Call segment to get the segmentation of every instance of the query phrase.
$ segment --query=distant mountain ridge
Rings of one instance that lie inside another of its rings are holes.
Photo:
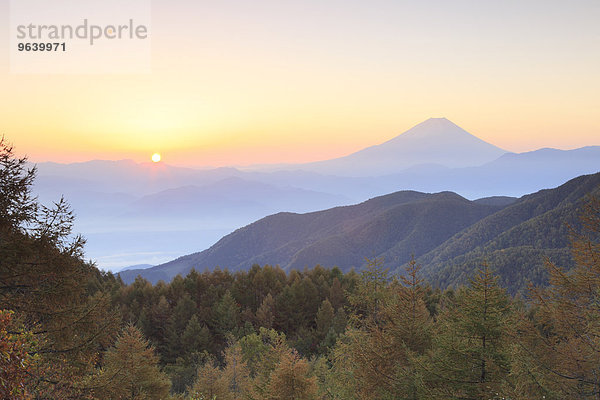
[[[433,194],[405,191],[375,198],[360,204],[305,214],[280,213],[259,220],[224,237],[210,248],[146,270],[130,270],[121,274],[123,281],[130,282],[139,274],[155,283],[158,279],[169,280],[177,274],[185,274],[193,268],[201,270],[219,267],[234,271],[249,268],[254,264],[277,264],[286,269],[299,269],[321,265],[328,267],[339,266],[343,271],[364,266],[364,258],[382,257],[387,267],[399,271],[413,254],[423,266],[423,273],[432,282],[443,287],[464,282],[481,263],[487,260],[500,274],[505,286],[514,292],[522,289],[530,282],[543,283],[545,278],[543,267],[544,257],[548,257],[567,266],[571,264],[568,248],[568,229],[565,222],[576,226],[579,211],[587,196],[600,193],[600,173],[576,178],[556,188],[544,190],[517,199],[499,198],[470,201],[454,193],[444,192]]]
[[[161,208],[163,216],[179,216],[188,218],[209,213],[213,215],[251,213],[258,215],[271,212],[280,209],[287,209],[298,212],[305,212],[321,208],[326,204],[330,207],[351,202],[348,198],[343,196],[292,187],[280,187],[261,182],[244,179],[237,177],[231,177],[203,186],[189,185],[163,191],[142,197],[129,205],[128,215],[153,216]]]
[[[423,266],[423,273],[433,283],[442,287],[464,283],[483,262],[487,262],[500,274],[503,286],[514,290],[523,289],[531,282],[539,284],[545,283],[547,278],[544,266],[546,257],[564,267],[571,267],[572,261],[569,246],[570,229],[579,227],[579,217],[582,207],[590,195],[600,196],[600,173],[576,178],[554,189],[543,190],[523,197],[494,214],[482,219],[463,231],[458,233],[444,243],[418,259]]]
[[[228,167],[208,169],[181,168],[165,164],[137,163],[130,160],[112,161],[99,160],[70,164],[40,163],[34,191],[45,205],[57,200],[63,195],[72,205],[77,216],[75,230],[87,238],[86,254],[102,268],[116,270],[126,265],[145,264],[159,265],[178,255],[208,248],[228,232],[268,215],[280,212],[307,212],[363,202],[367,199],[403,190],[431,193],[452,191],[468,199],[503,196],[518,197],[546,188],[557,186],[574,177],[597,172],[600,167],[600,145],[571,150],[542,149],[518,154],[508,153],[475,137],[444,118],[433,118],[382,144],[369,147],[346,157],[315,163],[240,169]],[[502,200],[484,204],[503,205]]]
[[[435,164],[452,168],[477,166],[496,159],[507,152],[472,135],[445,118],[430,118],[405,132],[381,144],[369,147],[344,157],[323,161],[298,165],[299,169],[340,176],[369,176],[384,175],[399,172],[413,166],[423,164]]]

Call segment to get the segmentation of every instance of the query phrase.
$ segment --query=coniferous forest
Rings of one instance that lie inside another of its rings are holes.
[[[225,270],[198,271],[153,285],[140,277],[130,285],[84,261],[84,239],[71,233],[74,215],[64,199],[47,208],[31,196],[36,172],[22,158],[15,157],[11,147],[2,140],[0,156],[0,399],[493,399],[600,399],[600,199],[591,196],[581,213],[581,224],[571,232],[572,269],[546,262],[550,285],[531,288],[512,296],[484,261],[466,286],[440,289],[425,282],[414,259],[402,274],[390,274],[380,259],[371,259],[366,270],[343,273],[338,269],[315,268],[287,272],[276,266],[255,266],[232,274]]]

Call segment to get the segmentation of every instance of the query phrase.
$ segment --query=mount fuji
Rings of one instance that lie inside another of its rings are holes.
[[[478,166],[495,160],[508,152],[476,137],[445,118],[430,118],[405,132],[381,144],[375,145],[346,156],[334,159],[297,165],[298,169],[329,175],[358,177],[387,175],[397,173],[417,165],[428,164],[435,164],[450,168],[471,167]]]

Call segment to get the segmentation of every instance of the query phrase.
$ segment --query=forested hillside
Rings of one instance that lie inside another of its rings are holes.
[[[580,227],[579,215],[584,204],[588,201],[590,196],[597,196],[600,192],[600,173],[576,178],[555,189],[545,190],[525,196],[502,210],[479,221],[451,238],[418,260],[424,267],[423,273],[432,284],[442,287],[464,284],[484,261],[494,268],[500,276],[501,283],[513,293],[525,290],[530,282],[537,284],[548,284],[548,277],[544,265],[547,258],[558,264],[569,268],[574,264],[569,250],[570,234],[572,230]]]
[[[456,194],[449,192],[430,194],[408,191],[402,191],[372,199],[357,205],[342,207],[306,214],[281,213],[267,217],[227,235],[213,246],[205,251],[178,258],[174,261],[145,270],[132,270],[119,274],[125,282],[132,282],[139,273],[154,283],[161,279],[167,281],[179,273],[185,274],[193,268],[200,270],[217,266],[235,271],[249,268],[253,264],[268,264],[281,266],[284,270],[301,269],[319,264],[330,267],[337,266],[344,271],[365,266],[365,257],[383,257],[387,262],[400,265],[410,260],[411,255],[420,256],[435,248],[453,235],[481,219],[501,209],[505,205],[494,205],[469,201]]]
[[[401,275],[391,274],[380,259],[371,259],[361,272],[316,268],[286,271],[279,267],[253,265],[248,271],[195,271],[155,285],[139,277],[130,286],[82,261],[84,239],[71,235],[72,214],[63,199],[47,209],[29,195],[36,170],[28,170],[24,160],[15,158],[4,141],[0,146],[0,391],[2,399],[269,399],[524,399],[597,399],[600,395],[600,311],[598,307],[600,288],[600,200],[596,195],[579,202],[586,183],[592,185],[598,177],[585,177],[545,196],[532,196],[525,201],[538,225],[571,213],[545,215],[577,200],[577,220],[569,242],[574,264],[569,272],[552,262],[545,265],[551,279],[547,287],[531,287],[526,296],[513,298],[500,283],[495,271],[483,261],[465,284],[445,291],[423,280],[421,266],[412,259]],[[462,205],[467,200],[444,194]],[[421,196],[413,192],[395,196]]]
[[[598,193],[600,185],[600,173],[576,178],[556,188],[544,190],[517,199],[498,197],[469,201],[451,192],[432,194],[404,191],[374,198],[358,205],[342,207],[306,214],[281,213],[261,219],[226,236],[210,248],[146,270],[130,270],[120,274],[125,283],[131,283],[139,273],[153,284],[161,280],[168,281],[177,274],[185,274],[193,268],[199,271],[217,266],[234,271],[246,269],[255,264],[279,265],[285,270],[309,268],[318,264],[330,268],[336,266],[345,272],[364,267],[366,257],[381,259],[385,267],[400,273],[413,255],[424,266],[423,275],[433,284],[442,288],[464,284],[484,260],[499,273],[502,285],[512,294],[526,290],[528,283],[547,284],[548,276],[543,265],[546,258],[567,267],[574,265],[568,247],[570,230],[578,226],[578,215],[587,198]]]
[[[582,215],[571,249],[575,263],[571,273],[549,262],[546,268],[551,277],[549,288],[531,288],[527,294],[528,301],[513,299],[498,282],[498,277],[484,262],[464,286],[445,291],[434,289],[422,279],[419,265],[411,260],[402,277],[390,275],[378,260],[371,260],[364,271],[343,273],[338,269],[316,268],[286,273],[279,267],[254,265],[249,271],[190,272],[185,278],[177,277],[169,284],[161,282],[154,287],[139,277],[132,285],[121,288],[115,299],[123,313],[123,318],[136,324],[156,347],[162,364],[173,381],[173,390],[191,398],[242,399],[435,399],[466,398],[470,399],[595,398],[600,394],[600,386],[595,378],[600,364],[600,354],[597,349],[600,332],[597,303],[600,286],[600,201],[596,198],[585,203],[580,211]]]

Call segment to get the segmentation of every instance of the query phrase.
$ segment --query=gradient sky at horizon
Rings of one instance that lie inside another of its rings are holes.
[[[600,143],[600,1],[589,1],[393,1],[389,0],[221,1],[156,0],[152,2],[152,74],[118,75],[21,75],[9,73],[7,23],[0,24],[0,98],[0,132],[31,160],[66,162],[94,159],[132,159],[146,162],[154,152],[161,152],[166,163],[178,165],[217,166],[312,161],[340,156],[390,139],[429,117],[446,117],[471,133],[506,150],[520,152],[544,147],[573,148]],[[0,3],[0,18],[7,22],[9,11],[6,2]]]

